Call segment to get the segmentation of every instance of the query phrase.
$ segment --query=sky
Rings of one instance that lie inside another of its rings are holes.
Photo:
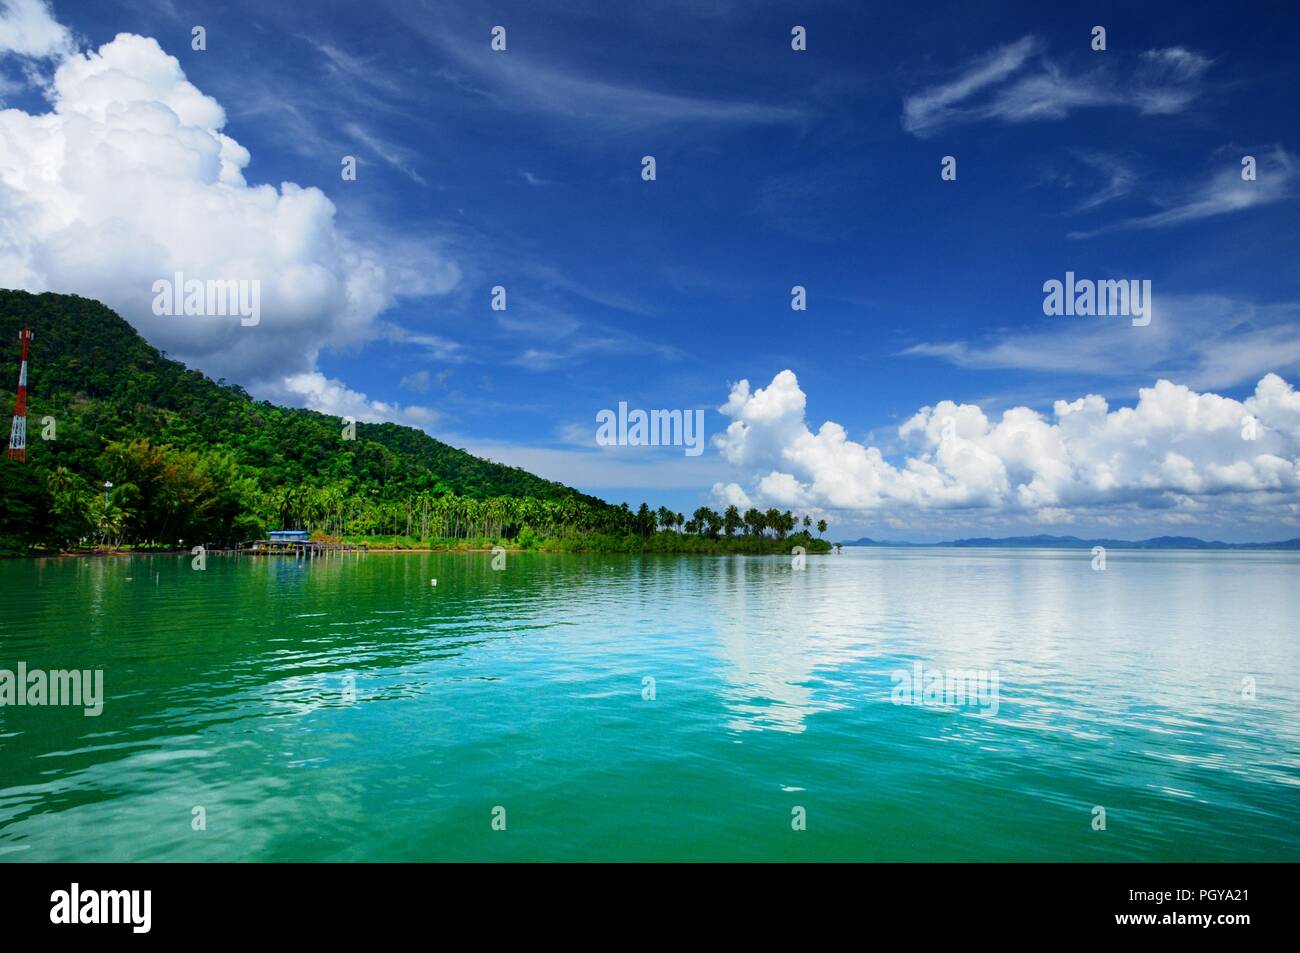
[[[1068,13],[1040,3],[863,4],[513,2],[191,3],[186,0],[0,0],[0,286],[77,293],[105,301],[167,354],[272,401],[420,427],[445,442],[618,501],[690,511],[701,505],[779,506],[829,520],[832,538],[934,539],[1038,533],[1139,537],[1170,534],[1250,542],[1300,536],[1300,214],[1298,16],[1285,2],[1231,12],[1172,4],[1093,3]],[[154,314],[154,282],[174,276],[259,281],[260,318]],[[702,453],[680,446],[599,446],[597,416],[619,408],[705,412]],[[1150,289],[1147,315],[1045,314],[1048,282],[1128,280]]]

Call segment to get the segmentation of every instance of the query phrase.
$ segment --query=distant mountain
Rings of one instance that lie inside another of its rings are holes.
[[[1183,536],[1164,536],[1135,541],[1105,538],[1085,539],[1073,536],[1036,535],[998,538],[980,537],[933,543],[915,543],[878,541],[867,537],[842,543],[846,546],[886,546],[968,548],[1034,548],[1089,549],[1099,546],[1109,549],[1191,550],[1300,550],[1300,538],[1264,543],[1230,543]]]
[[[908,542],[875,540],[867,537],[863,537],[856,540],[850,541],[845,541],[840,545],[849,546],[857,546],[870,547],[874,546],[893,547],[905,547],[922,546],[928,544],[917,544]]]

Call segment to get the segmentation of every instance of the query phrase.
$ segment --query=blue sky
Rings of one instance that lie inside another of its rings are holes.
[[[1256,394],[1267,373],[1293,386],[1299,364],[1296,50],[1300,20],[1285,4],[1200,12],[1182,4],[1094,4],[1067,14],[1036,4],[949,4],[864,11],[861,4],[667,3],[321,3],[53,2],[47,16],[67,32],[46,44],[32,40],[43,9],[37,0],[11,1],[9,53],[0,39],[0,104],[31,118],[52,110],[51,82],[62,59],[101,49],[121,32],[154,39],[191,84],[225,110],[222,133],[246,148],[245,184],[318,188],[334,207],[328,236],[368,250],[388,269],[365,313],[285,322],[269,309],[254,345],[218,346],[130,312],[135,292],[60,277],[44,234],[0,266],[0,284],[99,294],[168,352],[271,398],[423,425],[433,436],[613,499],[690,509],[736,498],[825,514],[842,535],[921,539],[1020,532],[1202,535],[1236,540],[1297,537],[1300,409],[1285,389]],[[707,452],[687,458],[679,448],[594,447],[595,413],[622,402],[641,408],[706,408]],[[1055,402],[1100,395],[1113,415],[1163,379],[1185,391],[1150,397],[1138,421],[1104,415],[1063,450],[1024,451],[996,427],[1005,411],[1026,406],[1052,425]],[[1149,328],[1117,318],[1045,317],[1043,283],[1066,275],[1150,280],[1156,306]],[[1259,416],[1268,446],[1240,438],[1238,419]],[[489,49],[491,27],[507,28],[507,52]],[[944,400],[979,409],[985,422],[940,407]],[[357,181],[340,178],[341,156],[358,158]],[[490,310],[492,286],[507,288],[507,311]],[[790,49],[793,25],[807,27],[807,51]],[[807,311],[790,310],[793,285],[807,288]],[[1240,160],[1256,156],[1258,180],[1242,182]],[[657,180],[641,180],[641,156],[656,157]],[[192,26],[206,28],[206,50],[191,50]],[[940,161],[956,157],[956,181],[941,180]],[[1106,50],[1091,50],[1093,26],[1106,27]],[[940,432],[946,416],[958,421],[950,446]],[[851,448],[820,427],[835,421]],[[150,77],[147,51],[129,61]]]

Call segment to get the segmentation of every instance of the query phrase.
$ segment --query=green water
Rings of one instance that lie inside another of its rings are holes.
[[[843,860],[1300,860],[1300,557],[1283,553],[1110,553],[1106,572],[1093,572],[1087,552],[867,550],[811,558],[800,572],[785,558],[510,556],[504,571],[493,571],[489,555],[376,554],[323,561],[212,556],[201,573],[179,556],[0,562],[0,668],[102,669],[106,702],[98,718],[69,707],[0,707],[0,860]],[[892,672],[924,668],[997,671],[999,705],[895,705]],[[1095,806],[1106,808],[1106,830],[1092,829]],[[505,808],[505,830],[492,829],[495,807]],[[806,830],[793,830],[794,809],[806,811]],[[1255,699],[1243,698],[1243,678],[1255,678]],[[194,830],[195,807],[203,808],[206,830]]]

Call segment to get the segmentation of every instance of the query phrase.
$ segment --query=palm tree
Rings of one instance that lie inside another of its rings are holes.
[[[698,507],[692,515],[694,523],[696,527],[696,532],[705,533],[708,525],[708,519],[711,512],[707,507]]]
[[[54,514],[60,518],[59,529],[64,538],[61,542],[80,542],[94,525],[91,514],[91,505],[95,498],[84,480],[63,466],[59,466],[47,476],[47,487],[52,498]]]
[[[784,526],[784,520],[780,511],[775,508],[769,508],[764,515],[766,527],[772,529],[778,539],[784,538],[785,533]]]
[[[819,535],[822,535],[827,531],[828,525],[825,519],[820,519],[817,523],[817,528]]]
[[[95,496],[92,508],[93,519],[101,538],[101,542],[107,545],[111,541],[113,551],[121,546],[126,529],[137,513],[131,504],[138,494],[136,486],[130,482],[115,487],[107,496]]]
[[[635,526],[637,531],[643,538],[653,533],[656,521],[655,516],[650,509],[647,503],[642,502],[636,513],[635,520]]]
[[[291,528],[295,499],[295,492],[291,486],[285,484],[277,488],[273,494],[273,503],[281,528]]]
[[[719,534],[723,525],[723,517],[718,513],[710,508],[706,508],[706,514],[705,518],[707,535],[712,538],[716,538]]]
[[[728,506],[723,515],[723,529],[726,536],[731,537],[742,524],[741,517],[737,506],[733,504]]]

